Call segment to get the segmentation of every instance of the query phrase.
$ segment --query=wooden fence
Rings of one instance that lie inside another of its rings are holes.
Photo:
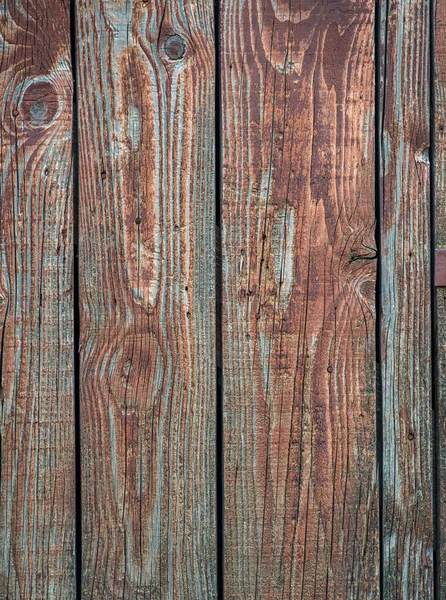
[[[0,600],[416,600],[446,599],[446,268],[442,267],[446,244],[446,0],[216,0],[99,0],[7,0],[2,0],[0,14]]]

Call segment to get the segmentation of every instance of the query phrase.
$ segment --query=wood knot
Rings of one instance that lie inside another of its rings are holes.
[[[25,90],[22,96],[18,107],[25,124],[32,128],[38,128],[45,127],[52,123],[56,118],[59,110],[59,98],[57,93],[52,84],[47,81],[38,81],[30,84]]]
[[[182,37],[177,34],[173,34],[165,40],[163,48],[166,55],[169,60],[174,61],[180,60],[184,57],[186,50],[186,44]]]

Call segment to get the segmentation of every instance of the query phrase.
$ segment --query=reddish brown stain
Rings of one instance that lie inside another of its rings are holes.
[[[2,252],[0,271],[1,461],[0,480],[0,540],[3,550],[0,560],[0,598],[75,598],[75,470],[73,360],[73,305],[72,278],[73,268],[72,129],[73,121],[69,5],[58,0],[18,0],[3,3],[0,16],[1,50],[0,96],[2,101],[0,124],[0,149],[1,189],[0,232]]]
[[[367,2],[308,3],[298,7],[279,3],[250,1],[242,7],[228,0],[222,7],[223,212],[223,315],[225,447],[225,596],[230,600],[255,597],[271,600],[295,597],[311,600],[317,598],[376,597],[379,593],[378,499],[375,485],[374,288],[376,282],[373,141],[374,57],[374,6]],[[246,254],[239,256],[242,243]]]

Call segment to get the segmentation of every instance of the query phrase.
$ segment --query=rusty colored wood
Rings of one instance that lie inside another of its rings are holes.
[[[433,479],[431,377],[430,220],[429,95],[429,0],[388,1],[381,4],[380,127],[380,181],[382,277],[381,286],[382,403],[383,413],[383,599],[400,599],[433,598]]]
[[[435,253],[435,272],[434,279],[436,287],[446,287],[446,249],[437,249]]]
[[[446,0],[437,0],[435,4],[434,37],[434,104],[435,108],[433,133],[434,137],[435,161],[434,178],[435,192],[435,209],[434,218],[436,258],[440,255],[445,257],[446,251],[446,67]],[[436,320],[437,378],[436,384],[437,454],[437,507],[436,542],[438,551],[437,564],[437,598],[446,598],[446,507],[445,503],[446,495],[446,289],[436,289],[435,302]],[[438,281],[436,272],[436,286]]]
[[[82,487],[82,598],[94,599],[213,600],[216,595],[215,520],[215,431],[214,120],[214,75],[213,4],[209,1],[162,2],[79,0],[77,14],[80,151],[80,230],[79,249],[81,329],[80,334]]]
[[[4,1],[0,10],[0,171],[0,446],[0,598],[10,600],[47,598],[69,600],[75,599],[74,537],[75,533],[72,267],[72,79],[68,4],[60,0]]]
[[[379,598],[379,542],[375,410],[375,294],[376,272],[374,166],[374,2],[368,0],[296,3],[249,0],[245,2],[222,1],[223,208],[222,212],[225,494],[225,600]]]

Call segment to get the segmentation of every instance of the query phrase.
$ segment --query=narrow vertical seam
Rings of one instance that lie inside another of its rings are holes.
[[[73,78],[72,142],[73,154],[73,178],[72,183],[73,189],[72,193],[73,203],[73,351],[74,373],[74,408],[75,422],[74,426],[75,438],[75,562],[76,584],[76,600],[81,600],[82,580],[82,508],[81,485],[81,449],[80,426],[80,369],[79,348],[80,326],[79,286],[79,163],[78,124],[77,64],[76,39],[76,0],[70,0],[70,26],[71,58]]]

